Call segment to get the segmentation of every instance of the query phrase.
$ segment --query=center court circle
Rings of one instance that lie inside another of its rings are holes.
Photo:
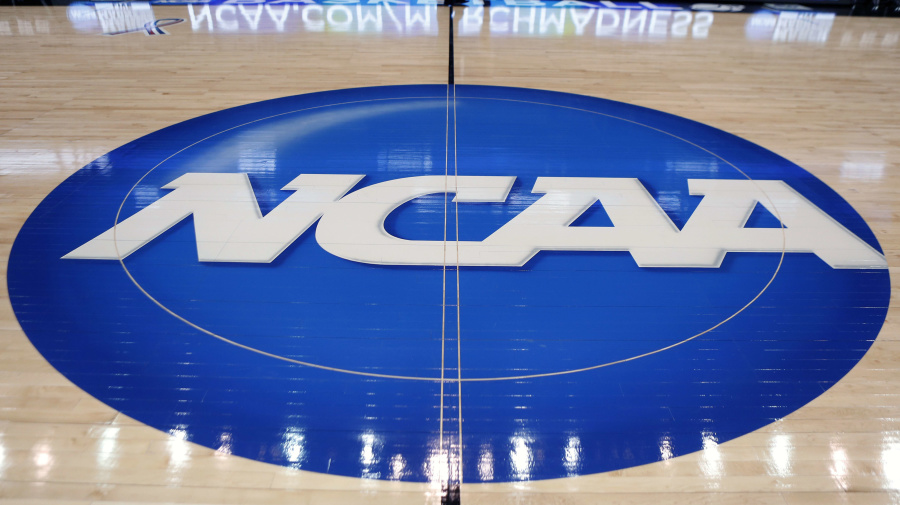
[[[246,174],[262,216],[281,206],[293,192],[283,188],[300,174],[362,174],[352,192],[396,179],[426,176],[515,176],[505,202],[454,203],[442,193],[424,195],[400,206],[385,219],[384,232],[411,241],[482,241],[543,196],[532,191],[539,177],[636,178],[677,228],[684,228],[704,196],[689,194],[688,179],[782,181],[878,252],[874,235],[855,211],[825,184],[779,156],[719,130],[656,111],[583,96],[512,88],[456,86],[456,100],[448,100],[446,86],[402,86],[332,91],[251,104],[186,121],[131,142],[88,165],[51,193],[31,216],[14,244],[9,267],[10,298],[24,331],[53,366],[90,394],[139,421],[214,449],[305,470],[371,478],[422,481],[434,478],[433,457],[439,440],[454,440],[461,403],[464,482],[524,480],[594,473],[648,463],[748,433],[799,408],[839,380],[867,351],[884,321],[889,293],[887,269],[834,269],[812,253],[728,252],[718,268],[640,268],[628,251],[543,251],[517,267],[456,267],[365,264],[330,255],[317,243],[314,224],[269,263],[198,262],[196,233],[205,225],[189,216],[119,261],[61,257],[172,192],[162,187],[187,174]],[[612,227],[609,210],[599,201],[577,217],[570,227]],[[781,228],[780,219],[759,205],[748,218],[746,228]],[[454,383],[441,396],[441,375]]]

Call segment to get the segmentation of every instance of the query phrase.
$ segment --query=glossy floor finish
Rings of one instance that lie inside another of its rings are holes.
[[[895,86],[900,27],[888,20],[681,12],[640,16],[639,12],[496,7],[457,9],[456,80],[460,85],[483,84],[566,91],[657,109],[716,127],[761,145],[813,173],[845,198],[871,227],[891,266],[897,260],[896,185],[892,174],[900,149],[896,120],[900,108]],[[5,255],[28,215],[55,186],[87,163],[141,136],[200,115],[263,100],[318,91],[371,85],[428,84],[446,90],[447,9],[384,7],[378,25],[378,12],[328,7],[153,7],[156,19],[185,18],[186,22],[160,27],[170,35],[149,37],[137,32],[104,37],[78,13],[60,8],[21,8],[0,10],[0,34],[12,49],[4,57],[0,145]],[[660,444],[655,463],[603,473],[532,481],[529,461],[545,457],[531,452],[530,425],[510,445],[505,466],[497,465],[497,479],[484,473],[463,483],[462,500],[467,503],[707,503],[897,503],[900,499],[900,405],[897,339],[892,308],[880,336],[855,368],[836,385],[804,407],[746,436],[698,436],[698,451],[683,456],[679,445]],[[70,383],[35,351],[6,303],[2,332],[2,499],[43,500],[60,503],[119,502],[238,503],[438,503],[441,485],[325,475],[235,457],[230,440],[194,445],[189,430],[160,432],[113,410]],[[489,146],[540,146],[540,134],[497,129],[487,118],[456,131],[464,146],[485,140]],[[514,392],[494,391],[511,406],[541,407],[539,388]],[[579,158],[577,146],[560,137],[550,144],[547,160]],[[360,443],[359,462],[378,457],[378,444],[350,428],[345,435]],[[815,360],[856,361],[859,346],[817,356],[807,370],[822,370]],[[490,400],[470,419],[489,433],[510,419],[491,423]],[[556,135],[582,136],[575,117],[564,117]],[[577,475],[583,447],[559,447]],[[302,435],[282,443],[286,455],[304,450]],[[421,433],[451,437],[455,431],[423,424]],[[449,425],[460,421],[451,406],[441,418]],[[368,137],[390,137],[383,129],[362,130]],[[455,401],[459,397],[439,392],[433,399]],[[773,406],[792,402],[780,395]],[[517,114],[501,108],[493,116]],[[737,392],[724,405],[742,400]],[[489,355],[481,369],[491,372]]]

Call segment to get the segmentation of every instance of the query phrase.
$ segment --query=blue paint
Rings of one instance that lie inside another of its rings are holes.
[[[783,224],[761,204],[757,203],[756,207],[754,208],[745,225],[745,228],[781,228]]]
[[[111,226],[122,204],[121,221],[166,194],[160,187],[187,172],[247,172],[264,215],[289,196],[279,189],[300,173],[366,173],[358,188],[401,177],[444,174],[447,112],[444,86],[402,86],[344,90],[291,97],[233,108],[174,125],[134,141],[94,161],[55,189],[32,214],[13,245],[8,274],[11,302],[28,337],[58,371],[101,401],[151,426],[236,455],[312,471],[379,479],[428,480],[427,463],[439,440],[440,388],[437,382],[362,377],[296,365],[227,345],[166,314],[136,288],[116,261],[58,259]],[[441,338],[446,337],[446,376],[457,377],[457,334],[461,335],[462,377],[518,376],[584,368],[657,350],[706,330],[737,311],[763,289],[779,263],[779,254],[729,253],[719,269],[638,268],[628,253],[541,252],[522,268],[464,268],[460,273],[460,329],[455,306],[442,313],[443,271],[438,267],[390,267],[354,263],[324,253],[309,230],[271,264],[199,264],[190,217],[124,260],[141,287],[190,322],[246,345],[285,357],[364,372],[437,378],[441,373]],[[465,482],[553,478],[626,468],[701,449],[704,439],[722,442],[759,428],[801,407],[838,381],[865,354],[884,322],[890,291],[887,270],[833,270],[812,254],[787,254],[773,285],[735,319],[685,344],[637,360],[580,373],[531,379],[462,383]],[[460,239],[481,240],[539,198],[530,191],[539,176],[638,177],[677,226],[684,226],[701,199],[688,194],[686,178],[743,179],[724,159],[755,179],[782,179],[877,250],[875,237],[857,213],[820,180],[769,151],[711,127],[644,108],[582,96],[513,88],[458,86],[458,155],[447,157],[462,175],[517,175],[507,203],[459,204]],[[443,195],[429,195],[402,206],[386,222],[387,231],[408,239],[440,240],[444,233]],[[456,382],[445,391],[445,438],[458,438]],[[599,203],[572,225],[612,226]],[[778,227],[777,219],[757,208],[747,226]],[[447,277],[447,301],[456,304],[456,283],[452,268]],[[455,215],[450,216],[447,236],[455,237]],[[374,457],[362,456],[367,443]]]

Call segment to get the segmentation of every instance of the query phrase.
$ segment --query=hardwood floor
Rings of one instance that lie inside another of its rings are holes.
[[[711,443],[704,450],[641,466],[568,478],[501,483],[462,484],[462,503],[592,504],[596,503],[890,504],[900,503],[900,325],[896,295],[900,242],[900,23],[891,19],[819,16],[795,20],[792,15],[682,12],[638,19],[639,11],[611,10],[585,10],[496,7],[455,9],[456,84],[512,86],[582,94],[659,110],[718,128],[771,150],[815,175],[848,201],[871,227],[886,256],[894,290],[885,324],[869,351],[849,374],[815,400],[769,426],[721,444]],[[165,127],[220,110],[278,97],[345,88],[402,84],[447,84],[448,10],[442,7],[383,6],[381,31],[373,16],[367,25],[355,7],[311,6],[152,6],[155,19],[182,18],[186,21],[161,28],[169,35],[147,36],[139,32],[105,37],[77,11],[63,7],[0,7],[0,196],[0,254],[4,278],[11,246],[27,217],[48,193],[83,166],[124,144]],[[431,484],[362,479],[309,472],[232,456],[148,427],[93,398],[54,369],[33,347],[14,315],[4,281],[0,300],[0,502],[68,505],[94,503],[440,503],[440,489]]]

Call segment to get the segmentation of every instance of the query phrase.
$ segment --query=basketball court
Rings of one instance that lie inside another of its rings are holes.
[[[301,3],[122,4],[114,3],[0,7],[0,108],[0,180],[4,277],[0,355],[0,500],[10,503],[411,503],[641,503],[900,504],[900,358],[892,282],[900,239],[898,198],[900,26],[895,20],[773,5],[507,1],[449,7],[431,2],[324,0]]]

